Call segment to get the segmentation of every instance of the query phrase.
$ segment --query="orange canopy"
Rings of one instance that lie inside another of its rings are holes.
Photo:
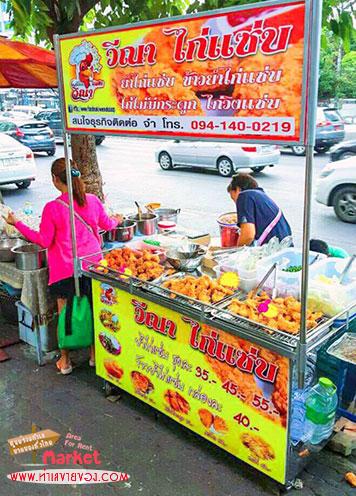
[[[0,36],[0,88],[52,88],[57,87],[56,63],[54,52],[29,44],[17,41],[13,41]]]

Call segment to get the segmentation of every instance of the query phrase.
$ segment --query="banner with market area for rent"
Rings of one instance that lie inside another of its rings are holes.
[[[93,281],[96,364],[97,375],[125,390],[173,419],[280,482],[284,484],[287,460],[289,387],[290,364],[287,358],[232,334],[202,324],[177,312],[115,288],[105,282]]]
[[[189,139],[205,139],[283,143],[304,143],[305,115],[306,70],[304,62],[307,48],[305,23],[309,7],[309,1],[283,2],[257,4],[178,18],[159,20],[113,28],[101,31],[60,36],[58,40],[65,114],[65,127],[68,132],[79,132],[156,137],[179,137]]]

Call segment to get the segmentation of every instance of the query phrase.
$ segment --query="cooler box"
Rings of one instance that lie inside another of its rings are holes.
[[[18,314],[19,336],[21,340],[32,346],[36,347],[36,333],[34,330],[34,320],[31,312],[20,302],[16,302],[17,310]],[[47,325],[39,325],[41,344],[41,348],[43,352],[47,352],[58,349],[57,332],[57,316],[53,316]]]
[[[337,384],[340,370],[340,361],[336,358],[327,353],[327,349],[346,332],[351,332],[356,333],[356,317],[350,322],[348,331],[344,329],[340,331],[326,342],[317,352],[317,373],[318,377],[327,377]],[[342,398],[342,404],[346,409],[353,400],[356,388],[356,380],[355,367],[349,364]]]

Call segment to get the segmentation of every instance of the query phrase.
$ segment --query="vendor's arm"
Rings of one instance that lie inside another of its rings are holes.
[[[35,231],[22,222],[14,218],[14,225],[17,230],[28,240],[33,243],[37,244],[44,248],[49,248],[54,240],[55,232],[55,225],[51,210],[51,205],[47,204],[44,208],[42,215],[39,231]]]
[[[239,247],[242,246],[251,245],[255,239],[256,231],[255,224],[251,223],[243,223],[241,224],[240,225],[240,233],[237,246]]]
[[[103,205],[99,199],[97,199],[97,206],[99,214],[98,221],[99,228],[106,231],[113,229],[120,223],[122,223],[123,219],[122,216],[117,216],[111,217],[107,214]]]

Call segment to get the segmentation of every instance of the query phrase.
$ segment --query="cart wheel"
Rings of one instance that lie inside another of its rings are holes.
[[[103,388],[105,397],[114,396],[119,396],[120,394],[120,389],[116,386],[105,380],[104,381]]]
[[[303,481],[301,479],[297,478],[295,480],[289,481],[285,484],[285,487],[286,491],[290,491],[292,489],[300,490],[303,489],[304,485]]]

